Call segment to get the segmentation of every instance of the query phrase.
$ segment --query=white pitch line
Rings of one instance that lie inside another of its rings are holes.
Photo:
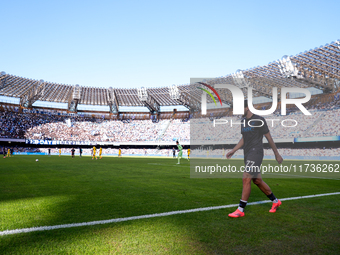
[[[188,213],[206,211],[222,209],[238,206],[240,204],[229,204],[231,205],[226,205],[210,207],[199,208],[186,210],[173,211],[162,213],[151,214],[145,215],[120,218],[105,220],[88,222],[67,224],[50,226],[46,226],[27,228],[10,230],[2,231],[0,232],[0,236],[15,234],[26,233],[40,231],[45,231],[49,230],[70,228],[74,227],[89,226],[104,224],[114,223],[134,220],[152,218],[159,217],[163,217],[173,215]],[[312,195],[285,198],[279,199],[282,201],[294,200],[326,196],[335,195],[340,195],[340,192],[335,192],[333,193],[328,193]],[[267,200],[263,201],[251,202],[246,205],[255,205],[267,203],[271,203],[273,201]]]

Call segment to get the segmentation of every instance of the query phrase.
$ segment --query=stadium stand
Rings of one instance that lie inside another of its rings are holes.
[[[156,123],[149,120],[131,120],[128,122],[109,120],[87,117],[78,115],[68,116],[50,114],[30,113],[18,113],[13,107],[10,111],[4,111],[0,112],[0,121],[2,127],[0,137],[7,138],[44,139],[60,140],[79,141],[119,142],[156,141],[162,131],[162,127],[167,120],[163,119]],[[340,123],[334,120],[340,119],[340,109],[337,100],[314,106],[310,112],[314,113],[310,116],[306,116],[298,112],[292,112],[287,116],[272,115],[265,118],[270,119],[277,119],[281,121],[294,118],[299,124],[288,133],[282,125],[276,125],[275,128],[270,127],[273,138],[294,137],[304,137],[323,136],[340,135]],[[174,141],[177,137],[184,141],[190,141],[190,121],[185,121],[178,119],[170,123],[165,133],[162,137],[162,141]],[[202,129],[195,133],[199,134],[200,138],[192,137],[192,139],[196,139],[209,140],[213,137],[217,139],[230,139],[239,135],[239,127],[233,128],[216,127],[214,136],[211,137],[211,132],[202,126]],[[211,122],[210,118],[202,118],[202,121]],[[72,126],[66,124],[67,119],[71,120]],[[237,117],[233,117],[235,122],[239,121]]]
[[[225,107],[209,109],[206,116],[200,113],[202,90],[197,89],[198,83],[187,84],[169,87],[151,88],[146,88],[143,99],[140,93],[141,89],[108,88],[88,87],[55,83],[15,76],[0,72],[0,96],[11,97],[20,99],[19,104],[0,102],[0,139],[35,139],[65,141],[78,141],[110,143],[119,142],[139,143],[144,142],[160,142],[172,145],[176,139],[189,143],[191,138],[197,141],[214,143],[227,141],[240,138],[240,128],[227,128],[220,126],[215,128],[212,136],[211,130],[205,128],[207,123],[223,118],[228,118],[236,122],[241,120],[233,115],[231,107],[233,103],[232,95],[229,90],[215,88],[219,95]],[[281,59],[264,66],[260,66],[245,70],[238,70],[233,74],[203,81],[214,88],[218,84],[232,84],[240,88],[246,96],[248,87],[253,87],[253,97],[264,97],[268,99],[272,99],[272,88],[296,87],[301,88],[316,88],[320,90],[321,94],[312,95],[311,100],[303,105],[313,114],[309,116],[303,115],[295,105],[287,105],[287,115],[280,116],[280,103],[272,115],[266,116],[266,119],[277,119],[281,122],[293,119],[299,123],[295,128],[289,128],[279,125],[270,128],[273,138],[278,139],[335,136],[340,136],[340,51],[340,40],[293,56],[285,56]],[[67,103],[67,109],[62,109],[32,106],[37,100],[45,102]],[[87,111],[78,109],[78,104],[89,105],[109,106],[110,111]],[[184,105],[189,110],[182,112],[160,112],[160,106],[177,106]],[[150,112],[121,112],[121,106],[139,107],[143,106],[148,108]],[[262,110],[271,108],[271,102],[255,104],[254,108]],[[196,132],[190,134],[190,124],[197,120],[204,124],[196,127]],[[213,100],[207,96],[207,104],[213,104]],[[322,150],[311,153],[322,154]],[[285,153],[289,154],[289,148]]]

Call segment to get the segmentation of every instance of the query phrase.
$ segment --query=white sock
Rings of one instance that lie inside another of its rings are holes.
[[[243,212],[244,210],[245,209],[239,206],[238,209],[239,211]]]
[[[278,199],[276,197],[276,199],[271,202],[275,203],[278,203]]]

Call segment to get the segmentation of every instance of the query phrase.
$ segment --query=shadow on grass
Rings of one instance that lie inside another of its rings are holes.
[[[38,232],[0,237],[0,250],[2,254],[56,254],[60,253],[83,254],[106,254],[111,253],[134,254],[240,254],[244,253],[251,254],[280,254],[284,253],[301,254],[337,254],[339,247],[340,229],[339,224],[334,224],[339,218],[339,201],[335,204],[337,208],[333,207],[335,202],[330,197],[316,198],[312,203],[306,200],[296,203],[296,201],[287,201],[282,209],[275,214],[268,213],[268,205],[249,206],[246,217],[238,219],[226,218],[227,210],[219,210],[132,221],[113,224]],[[328,211],[329,215],[323,214],[324,209]]]
[[[332,252],[339,250],[339,224],[333,224],[339,220],[339,202],[334,203],[334,197],[326,197],[309,200],[289,201],[277,214],[268,214],[269,204],[247,207],[247,217],[238,219],[228,219],[227,214],[234,209],[203,212],[103,225],[12,235],[0,237],[0,254],[25,254],[90,253],[160,254],[164,253],[181,254],[203,254],[264,253],[272,254],[285,252],[298,253],[317,253],[321,251]],[[47,207],[47,212],[39,214],[39,205],[30,207],[31,201],[24,205],[30,209],[31,218],[20,227],[66,224],[133,216],[179,210],[235,203],[241,191],[241,181],[234,179],[190,179],[187,169],[148,165],[150,159],[115,159],[96,161],[64,158],[62,162],[57,158],[51,158],[45,163],[42,157],[40,168],[30,162],[32,158],[22,158],[21,166],[7,168],[7,174],[17,179],[2,180],[2,187],[13,189],[12,195],[1,194],[0,203],[31,199],[36,199],[61,198],[56,206]],[[337,191],[337,182],[326,180],[287,180],[267,179],[270,186],[283,197],[313,194],[317,186],[319,193]],[[265,200],[267,198],[254,186],[251,201]],[[8,218],[15,222],[11,225],[17,229],[15,220],[26,216],[13,209],[13,218]],[[155,163],[165,160],[151,159]],[[6,221],[1,225],[6,228]]]

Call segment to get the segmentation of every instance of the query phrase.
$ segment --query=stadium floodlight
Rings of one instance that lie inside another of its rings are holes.
[[[242,71],[243,70],[238,69],[233,75],[232,73],[233,78],[239,78],[244,79],[244,75]]]
[[[287,78],[292,77],[298,77],[298,70],[296,66],[293,63],[290,58],[290,57],[285,55],[283,58],[277,61],[279,69],[282,75]]]
[[[146,88],[142,87],[137,89],[139,99],[141,100],[139,101],[146,101],[148,97],[148,94]]]
[[[175,100],[179,99],[180,95],[177,85],[173,84],[174,85],[169,86],[169,94],[171,99]]]
[[[40,96],[43,96],[45,88],[45,84],[43,79],[40,79],[38,83],[35,88],[35,92],[34,92],[37,96],[39,93],[40,90]]]
[[[243,73],[242,70],[238,69],[235,73],[232,74],[233,79],[236,84],[240,87],[242,88],[243,87],[249,87],[249,85],[246,81]]]
[[[74,87],[73,94],[73,99],[75,99],[80,100],[81,96],[81,89],[79,85],[77,83]]]
[[[6,75],[6,72],[2,71],[0,73],[0,77]]]

